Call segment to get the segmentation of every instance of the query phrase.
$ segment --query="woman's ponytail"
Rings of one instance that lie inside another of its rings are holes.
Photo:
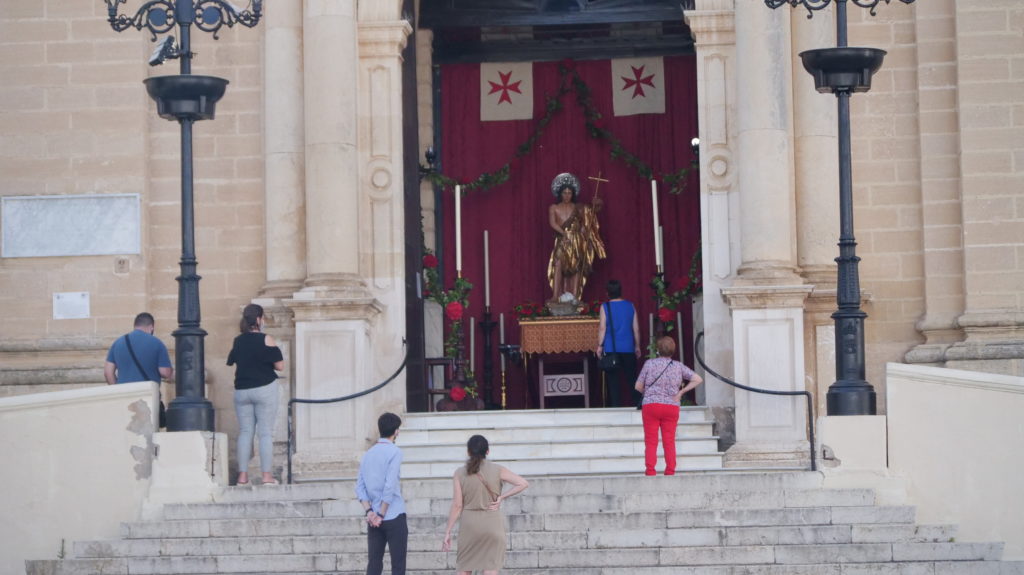
[[[474,435],[467,441],[467,449],[469,456],[466,465],[467,474],[472,475],[479,472],[482,462],[484,461],[489,450],[489,445],[487,439],[481,435]]]

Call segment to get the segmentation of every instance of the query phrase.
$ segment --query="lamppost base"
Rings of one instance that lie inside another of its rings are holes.
[[[214,410],[211,402],[203,398],[195,398],[179,397],[172,400],[166,412],[167,431],[214,431]]]
[[[865,415],[877,415],[877,404],[876,392],[870,384],[864,382],[860,384],[846,385],[832,385],[827,393],[827,415],[832,416]]]

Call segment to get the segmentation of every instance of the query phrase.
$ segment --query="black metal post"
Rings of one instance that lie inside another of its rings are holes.
[[[496,404],[493,400],[493,377],[494,373],[493,358],[492,333],[497,323],[491,319],[491,311],[489,306],[485,306],[483,320],[479,323],[483,337],[483,375],[482,386],[483,390],[482,397],[485,405],[485,409],[495,409],[499,408],[500,404]]]
[[[108,20],[115,31],[119,32],[131,27],[138,29],[147,28],[155,41],[156,35],[168,32],[178,26],[181,41],[177,48],[173,47],[173,38],[167,38],[150,61],[150,65],[160,65],[167,57],[180,59],[180,75],[152,77],[145,80],[148,94],[156,101],[160,117],[179,122],[181,137],[181,203],[182,251],[180,263],[178,313],[178,329],[171,333],[175,339],[176,398],[169,404],[166,416],[168,431],[213,431],[215,422],[213,404],[205,398],[205,362],[204,339],[208,333],[200,327],[201,320],[199,286],[195,248],[193,145],[192,132],[194,121],[214,118],[216,102],[222,97],[228,81],[221,78],[191,75],[190,31],[193,24],[202,30],[213,33],[215,40],[220,27],[240,23],[248,27],[254,27],[260,19],[262,0],[254,0],[252,11],[240,12],[223,0],[150,0],[144,3],[132,17],[117,14],[117,7],[127,0],[107,0]]]

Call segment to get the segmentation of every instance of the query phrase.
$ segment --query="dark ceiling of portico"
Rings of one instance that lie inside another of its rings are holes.
[[[418,26],[434,32],[434,62],[533,61],[571,59],[599,59],[688,53],[693,51],[692,35],[683,20],[683,11],[692,9],[694,0],[421,0]]]

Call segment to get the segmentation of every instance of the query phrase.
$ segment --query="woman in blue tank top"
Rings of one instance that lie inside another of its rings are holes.
[[[622,406],[622,389],[631,389],[632,397],[631,404],[639,408],[643,396],[633,389],[636,373],[637,360],[640,356],[639,331],[638,319],[634,305],[621,297],[621,283],[614,279],[608,281],[606,289],[609,299],[600,309],[599,335],[596,352],[599,358],[606,354],[616,354],[619,358],[617,369],[606,372],[607,394],[607,403],[610,408]]]

